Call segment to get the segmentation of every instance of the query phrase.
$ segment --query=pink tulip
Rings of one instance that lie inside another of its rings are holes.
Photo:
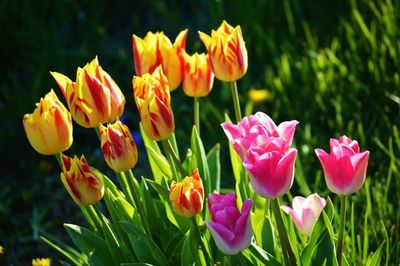
[[[314,193],[306,198],[299,196],[294,197],[292,204],[292,208],[285,206],[281,206],[282,210],[289,214],[296,226],[301,232],[303,234],[307,236],[311,235],[313,228],[321,213],[326,204],[325,199],[320,197],[318,194]]]
[[[345,136],[341,136],[338,140],[334,139],[330,139],[330,155],[321,149],[316,149],[315,151],[320,161],[323,168],[326,183],[328,188],[333,192],[340,195],[349,195],[359,190],[362,186],[365,180],[367,167],[368,165],[369,151],[361,152],[357,141],[351,139]]]
[[[212,221],[207,221],[206,225],[210,232],[217,246],[223,253],[231,255],[236,254],[250,245],[253,234],[250,219],[250,212],[252,203],[251,199],[248,199],[244,202],[240,213],[236,204],[236,196],[233,192],[225,195],[211,194],[208,197],[208,205]]]
[[[292,144],[294,134],[298,121],[293,120],[291,121],[286,121],[277,126],[273,120],[267,115],[261,112],[257,112],[256,114],[245,117],[236,125],[229,122],[226,122],[221,125],[225,133],[232,144],[236,152],[238,153],[242,160],[244,160],[247,154],[247,150],[254,145],[259,146],[263,144],[263,139],[261,136],[265,135],[271,137],[281,137],[285,142],[285,149],[289,149]]]
[[[294,169],[297,152],[297,149],[292,148],[286,151],[286,143],[283,138],[278,137],[278,138],[262,136],[262,141],[264,144],[260,146],[254,146],[250,148],[243,164],[249,174],[251,185],[256,193],[265,198],[273,199],[282,195],[283,195],[289,191],[293,183],[294,175]]]

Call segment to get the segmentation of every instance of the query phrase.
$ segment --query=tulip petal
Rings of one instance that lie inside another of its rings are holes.
[[[291,121],[286,121],[281,123],[277,128],[277,130],[279,134],[282,138],[284,138],[287,143],[287,146],[291,146],[292,144],[293,139],[296,127],[299,122],[295,120]]]

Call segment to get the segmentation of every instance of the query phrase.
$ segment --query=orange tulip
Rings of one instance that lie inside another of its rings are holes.
[[[211,68],[208,55],[195,53],[194,55],[190,56],[183,49],[184,68],[183,85],[183,89],[186,95],[193,97],[200,97],[207,96],[211,90],[213,85],[214,75]]]
[[[219,28],[216,31],[212,30],[211,36],[201,32],[199,32],[199,36],[206,48],[209,54],[211,66],[216,77],[223,81],[235,81],[241,78],[246,73],[248,65],[248,60],[246,47],[242,36],[241,27],[237,26],[234,28],[225,21],[223,21]]]
[[[110,168],[117,172],[122,172],[128,170],[132,168],[136,165],[138,158],[138,153],[136,144],[130,132],[128,127],[119,120],[117,120],[114,124],[110,124],[106,127],[100,124],[101,149],[105,159]]]
[[[174,209],[176,213],[182,216],[189,217],[193,217],[203,209],[204,193],[203,185],[197,169],[195,169],[191,175],[184,178],[181,182],[177,182],[173,181],[170,188],[170,199],[172,203]]]
[[[170,103],[170,97],[168,81],[162,70],[161,65],[154,70],[153,74],[144,74],[140,77],[134,76],[132,81],[136,105],[139,111],[140,117],[144,130],[148,136],[154,140],[165,140],[172,134],[175,128],[174,118]]]
[[[163,70],[168,80],[169,86],[171,91],[177,89],[182,80],[183,72],[182,74],[181,50],[186,47],[187,30],[182,30],[175,40],[174,44],[172,44],[168,37],[162,32],[155,32],[157,33],[148,32],[144,39],[140,38],[133,34],[133,50],[136,75],[141,76],[146,73],[152,73],[160,65],[162,65]]]
[[[76,81],[72,82],[69,78],[62,74],[55,72],[50,72],[58,84],[66,99],[73,118],[80,125],[87,128],[91,128],[98,127],[100,123],[105,123],[116,120],[117,117],[123,114],[125,102],[125,98],[121,91],[117,85],[107,72],[105,72],[99,64],[97,57],[83,68],[78,68],[77,72]]]
[[[23,125],[28,139],[33,148],[38,152],[44,155],[54,155],[66,150],[69,149],[72,144],[73,139],[72,132],[72,122],[71,115],[65,107],[59,100],[56,94],[52,90],[44,96],[46,97],[40,99],[40,103],[38,103],[36,108],[32,114],[26,114],[23,118]]]
[[[61,175],[61,179],[64,185],[71,196],[76,203],[81,206],[85,206],[94,204],[98,201],[102,199],[104,192],[104,188],[101,175],[97,171],[90,167],[86,160],[83,154],[79,160],[77,156],[73,158],[63,155],[61,157],[63,173],[62,171]]]

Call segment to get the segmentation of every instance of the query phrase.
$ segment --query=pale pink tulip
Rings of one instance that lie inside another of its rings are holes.
[[[229,122],[226,122],[221,125],[225,133],[232,144],[236,152],[238,153],[242,160],[244,160],[251,146],[259,146],[264,144],[264,135],[270,137],[281,137],[285,142],[285,149],[288,150],[292,144],[294,134],[298,121],[294,121],[296,120],[282,122],[278,127],[275,123],[267,114],[258,111],[256,114],[245,117],[236,125]]]
[[[334,139],[330,139],[330,155],[321,149],[315,149],[315,152],[319,159],[323,168],[326,183],[328,188],[333,192],[340,195],[349,195],[359,190],[362,186],[365,179],[369,156],[369,151],[361,152],[357,141],[351,139],[345,136],[341,136],[338,140]]]
[[[281,206],[282,210],[289,214],[297,228],[301,231],[301,233],[307,236],[311,235],[313,228],[321,213],[326,204],[325,199],[320,197],[318,194],[314,193],[306,198],[299,196],[294,197],[292,204],[292,208],[285,206]]]
[[[233,192],[225,195],[211,194],[208,197],[208,205],[211,217],[211,221],[206,221],[206,225],[210,232],[218,248],[225,254],[231,255],[236,254],[240,251],[245,249],[250,245],[253,234],[250,219],[250,214],[252,202],[251,199],[247,199],[243,204],[240,213],[236,204],[236,196]]]

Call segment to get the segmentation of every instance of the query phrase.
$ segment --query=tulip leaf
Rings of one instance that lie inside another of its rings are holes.
[[[311,265],[322,265],[323,263],[327,263],[324,265],[331,266],[336,266],[338,265],[337,261],[336,256],[335,246],[333,241],[328,232],[325,231],[321,238],[315,247],[313,252],[312,261]]]
[[[265,216],[264,219],[261,219],[257,226],[255,233],[256,239],[258,244],[266,251],[272,255],[275,256],[275,238],[273,230],[273,226],[271,221],[268,216]]]
[[[264,250],[253,242],[252,242],[250,246],[246,249],[242,251],[244,256],[250,261],[254,261],[251,259],[256,259],[259,265],[264,265],[281,266],[281,263],[274,258],[271,254]]]
[[[88,256],[91,265],[100,266],[105,266],[114,264],[113,260],[108,250],[105,240],[99,237],[89,230],[83,227],[77,225],[71,224],[63,224],[75,245],[85,254]]]
[[[183,238],[183,244],[181,254],[181,266],[194,265],[195,261],[191,251],[191,248],[190,241],[191,243],[190,234],[192,232],[188,231]]]
[[[367,266],[375,266],[380,265],[381,256],[380,256],[382,248],[383,248],[384,243],[382,243],[379,247],[374,253],[368,260],[367,262]]]
[[[121,264],[124,261],[121,261],[123,258],[121,251],[121,245],[119,240],[116,235],[115,230],[108,219],[101,213],[100,214],[102,222],[102,226],[104,237],[105,240],[111,255],[114,260],[114,262],[117,265]]]
[[[154,150],[151,146],[147,145],[146,146],[146,150],[151,161],[153,161],[155,166],[153,166],[159,168],[154,171],[161,172],[161,174],[155,174],[153,170],[153,173],[154,177],[157,182],[161,182],[160,181],[163,176],[170,178],[172,177],[172,173],[170,165],[168,161],[160,151],[158,151]],[[151,167],[153,168],[153,167],[150,162]]]
[[[220,144],[217,144],[208,152],[207,157],[207,161],[209,168],[210,176],[211,188],[211,192],[215,192],[219,193],[220,189],[221,170],[220,159]]]
[[[102,177],[102,180],[104,184],[105,189],[110,189],[110,190],[115,196],[120,197],[125,197],[125,196],[116,186],[108,177],[98,170],[94,168],[92,168],[96,175]]]
[[[168,265],[168,262],[164,255],[164,254],[153,240],[146,235],[143,231],[134,224],[130,222],[125,221],[121,221],[120,223],[123,229],[129,237],[132,246],[135,252],[135,254],[139,261],[149,263],[156,265]]]

